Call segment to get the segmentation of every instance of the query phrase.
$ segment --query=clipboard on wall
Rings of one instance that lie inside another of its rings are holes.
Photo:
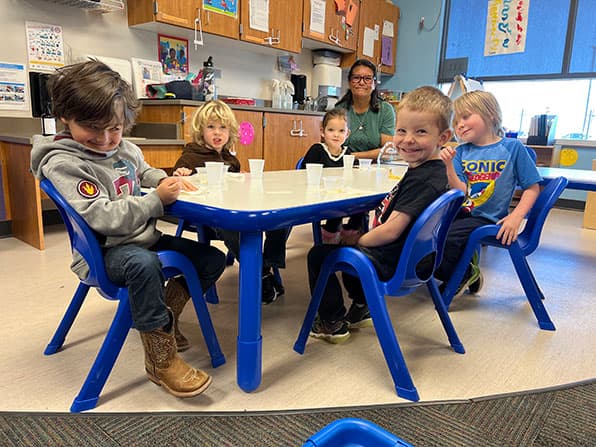
[[[453,100],[467,92],[478,90],[484,90],[482,82],[474,79],[468,78],[463,74],[458,75],[454,76],[454,80],[449,89],[447,96]]]

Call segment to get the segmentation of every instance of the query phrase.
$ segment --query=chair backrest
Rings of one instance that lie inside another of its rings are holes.
[[[457,214],[464,200],[464,193],[457,189],[451,189],[432,202],[416,220],[410,230],[403,247],[394,277],[387,284],[388,291],[395,288],[414,288],[430,279],[441,261],[446,238],[449,227]],[[425,266],[428,262],[428,267],[421,272],[420,265],[422,260]]]
[[[108,279],[105,268],[102,251],[96,234],[86,222],[71,206],[48,179],[43,179],[40,183],[40,187],[50,198],[55,204],[66,226],[70,238],[71,250],[78,252],[83,258],[87,264],[89,269],[88,276],[82,282],[93,287],[98,287],[107,298],[115,299],[119,288]]]
[[[549,181],[538,197],[535,203],[527,217],[527,221],[523,231],[518,235],[518,242],[523,252],[526,256],[533,252],[538,246],[542,230],[547,217],[550,211],[568,184],[568,179],[564,177],[559,177]]]

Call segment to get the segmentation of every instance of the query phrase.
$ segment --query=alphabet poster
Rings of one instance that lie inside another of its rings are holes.
[[[527,31],[529,4],[530,0],[488,0],[488,4],[486,30],[484,56],[490,56],[523,52],[525,51],[525,44]]]

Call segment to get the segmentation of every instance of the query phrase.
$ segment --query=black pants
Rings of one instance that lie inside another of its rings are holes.
[[[319,314],[323,320],[330,321],[336,321],[344,317],[346,313],[346,309],[344,305],[342,290],[336,273],[329,277],[321,302],[319,309]],[[342,247],[337,245],[318,245],[311,248],[308,254],[308,272],[311,295],[314,289],[323,263],[327,255]],[[355,302],[361,304],[365,304],[364,292],[359,278],[343,273],[342,274],[342,280],[350,298]]]
[[[460,212],[450,227],[447,237],[441,264],[435,272],[435,277],[442,281],[448,281],[453,273],[468,241],[470,233],[478,227],[495,223],[483,217],[475,217]]]
[[[365,222],[365,213],[359,213],[348,217],[348,222],[343,226],[347,229],[354,230],[360,230],[364,232],[368,230],[367,226],[367,222]],[[343,218],[331,218],[326,221],[322,226],[323,229],[331,233],[335,233],[341,229]]]
[[[290,229],[287,228],[270,231],[266,231],[264,236],[263,257],[263,268],[269,269],[270,267],[285,268],[286,250],[286,244]],[[235,231],[225,230],[219,228],[215,230],[218,238],[223,240],[226,246],[234,255],[239,260],[239,247],[240,241],[239,232]]]

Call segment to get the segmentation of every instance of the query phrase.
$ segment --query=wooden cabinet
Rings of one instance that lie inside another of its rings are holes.
[[[315,32],[311,30],[311,0],[304,0],[303,7],[303,37],[321,42],[326,44],[325,48],[335,48],[340,51],[343,50],[355,51],[357,47],[358,37],[359,15],[359,8],[357,8],[354,19],[351,26],[348,26],[346,22],[346,15],[337,13],[335,0],[326,0],[325,7],[325,24],[323,33]]]
[[[288,114],[270,113],[266,112],[264,115],[264,120],[263,152],[266,170],[287,170],[294,169],[297,161],[303,156],[313,143],[320,142],[320,129],[322,117],[296,114]]]
[[[241,126],[245,123],[249,123],[252,127],[254,134],[252,141],[248,144],[241,144],[239,141],[235,146],[236,156],[240,162],[242,170],[247,171],[248,173],[249,167],[248,159],[253,158],[263,158],[263,112],[240,110],[234,110],[234,113],[238,122]]]
[[[301,53],[302,11],[302,4],[303,0],[295,0],[273,1],[269,2],[269,13],[267,17],[268,27],[268,31],[259,30],[251,27],[250,0],[241,0],[240,6],[241,24],[240,40],[249,42],[295,53]]]
[[[240,14],[238,13],[235,17],[210,11],[201,6],[204,4],[200,0],[198,14],[200,19],[199,24],[200,29],[204,32],[207,33],[235,39],[239,39],[240,22],[239,21]]]
[[[252,110],[234,109],[234,113],[239,124],[246,122],[250,123],[254,131],[253,140],[248,145],[236,144],[234,149],[243,169],[248,171],[248,158],[265,158],[265,170],[281,170],[294,169],[298,159],[303,156],[311,145],[320,141],[320,129],[322,116],[296,113],[287,113],[267,112]],[[183,139],[187,143],[192,141],[192,117],[198,106],[170,104],[166,105],[152,104],[144,104],[136,122],[151,123],[178,123],[178,138]],[[178,158],[172,159],[167,157],[160,148],[147,148],[154,160],[158,167],[166,168],[172,166]],[[162,163],[172,162],[169,166]]]
[[[128,22],[129,26],[144,24],[154,22],[162,23],[192,29],[194,29],[198,3],[194,0],[171,0],[167,1],[141,0],[127,0]]]
[[[358,44],[356,53],[352,54],[347,54],[342,57],[342,68],[348,68],[358,59],[368,59],[378,67],[378,71],[383,74],[395,74],[395,60],[397,44],[399,13],[399,8],[386,0],[367,0],[360,2],[360,11],[358,33]],[[390,39],[391,49],[391,65],[383,65],[382,60],[383,39],[384,35]],[[372,41],[372,55],[364,52],[370,53],[369,47]]]
[[[529,145],[528,147],[532,148],[536,154],[536,165],[539,167],[558,167],[559,161],[559,151],[553,146],[549,146]]]

